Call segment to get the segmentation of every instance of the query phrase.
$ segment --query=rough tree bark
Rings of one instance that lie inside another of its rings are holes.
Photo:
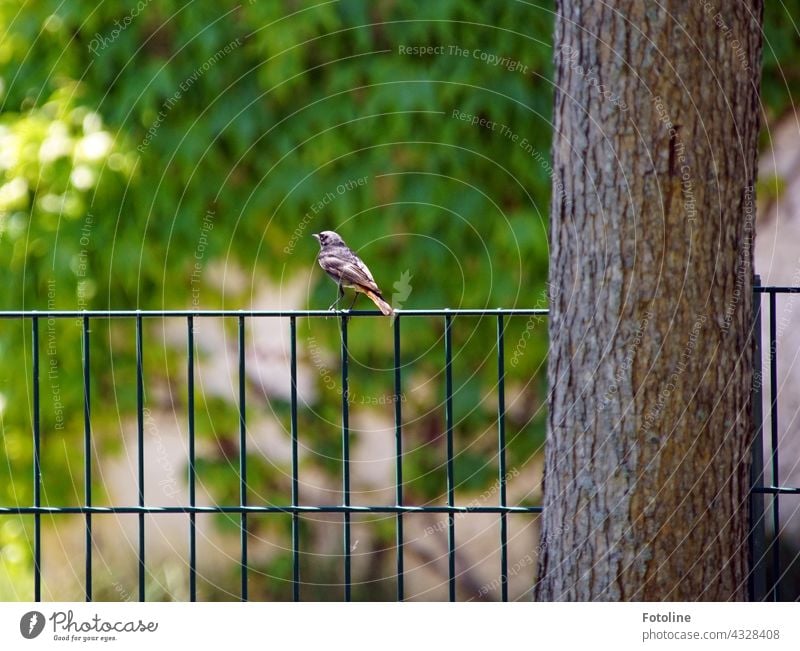
[[[559,0],[555,39],[556,85],[553,160],[555,191],[551,214],[551,285],[560,289],[551,299],[549,377],[551,390],[543,523],[536,597],[540,600],[740,600],[746,598],[749,399],[752,370],[750,335],[754,202],[759,104],[762,0]]]

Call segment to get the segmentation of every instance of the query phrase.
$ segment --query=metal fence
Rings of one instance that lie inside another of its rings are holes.
[[[541,514],[542,506],[508,506],[506,490],[505,375],[505,319],[514,316],[547,316],[548,309],[399,310],[393,325],[394,357],[395,479],[395,505],[357,506],[351,504],[350,461],[348,320],[353,317],[381,317],[378,311],[339,311],[342,400],[341,409],[342,503],[333,505],[300,505],[298,494],[297,320],[332,316],[325,310],[287,311],[23,311],[0,313],[0,318],[29,320],[32,340],[33,432],[33,505],[0,508],[0,513],[33,516],[34,600],[41,601],[41,515],[78,514],[85,517],[85,599],[92,601],[92,517],[99,514],[138,514],[138,599],[145,600],[145,553],[146,517],[167,513],[188,514],[189,547],[189,597],[193,602],[197,597],[196,515],[212,513],[238,514],[240,531],[241,600],[248,600],[248,515],[266,513],[292,514],[292,593],[295,601],[301,598],[299,517],[307,513],[342,513],[343,600],[351,600],[351,515],[356,514],[394,514],[396,518],[396,599],[405,600],[403,515],[413,513],[447,514],[448,558],[448,590],[450,601],[456,600],[456,515],[464,513],[497,513],[500,521],[500,566],[498,570],[502,601],[508,601],[508,514]],[[101,319],[135,319],[136,352],[138,504],[122,506],[93,506],[92,501],[91,447],[92,439],[89,343],[92,322]],[[459,505],[455,504],[453,427],[452,328],[453,317],[488,317],[496,318],[497,384],[498,389],[497,434],[499,502],[493,506]],[[255,505],[247,503],[247,433],[245,390],[245,336],[248,320],[266,318],[287,320],[290,336],[292,481],[290,505]],[[143,322],[151,318],[182,317],[186,322],[188,403],[188,505],[160,506],[145,502],[144,450]],[[206,318],[235,318],[238,323],[239,504],[198,506],[196,502],[195,433],[195,366],[194,321]],[[403,493],[403,437],[401,324],[411,317],[440,317],[444,322],[445,415],[447,504],[443,506],[418,506],[406,504]],[[53,507],[41,505],[40,346],[40,320],[77,317],[82,323],[82,343],[84,446],[84,505]],[[800,287],[762,287],[757,279],[754,289],[753,332],[756,344],[756,369],[761,361],[762,296],[768,305],[770,395],[768,406],[770,438],[768,461],[770,483],[766,483],[763,450],[763,385],[758,371],[752,392],[755,434],[752,450],[749,551],[751,571],[748,591],[752,600],[779,600],[782,574],[778,541],[781,495],[800,495],[800,488],[779,485],[776,295],[800,292]],[[765,522],[770,520],[774,539],[767,541]],[[765,508],[765,498],[769,496],[769,513]]]
[[[755,362],[755,374],[752,393],[754,426],[755,430],[752,448],[750,513],[750,536],[749,545],[751,570],[749,588],[751,600],[758,601],[770,600],[777,601],[783,598],[781,589],[789,574],[789,567],[795,559],[783,568],[780,553],[780,534],[781,530],[780,507],[781,496],[800,495],[800,486],[781,485],[779,466],[778,370],[777,365],[777,295],[800,293],[800,287],[760,286],[760,278],[756,276],[754,290],[753,315],[753,334],[756,349]],[[768,330],[768,357],[765,364],[762,348],[762,304],[766,302]],[[769,395],[766,414],[764,414],[764,379],[762,370],[765,365],[769,379]],[[769,424],[769,444],[766,462],[764,456],[764,428],[767,421],[767,415]],[[765,523],[770,519],[772,540],[767,539]],[[769,483],[767,483],[767,468],[769,468]]]
[[[79,514],[85,517],[85,600],[92,601],[93,516],[111,514],[138,514],[138,599],[145,601],[146,560],[145,555],[146,517],[169,513],[188,514],[189,560],[189,599],[197,599],[197,570],[196,515],[212,513],[239,514],[240,541],[241,600],[248,600],[248,515],[281,512],[292,516],[292,592],[294,600],[300,600],[300,515],[318,513],[342,513],[343,599],[350,601],[352,586],[351,557],[351,515],[356,514],[396,514],[396,599],[405,600],[403,515],[421,513],[447,514],[448,558],[448,591],[451,602],[456,599],[456,542],[455,515],[466,513],[496,513],[500,520],[500,566],[498,570],[502,600],[508,601],[508,514],[540,514],[541,506],[508,506],[506,493],[505,370],[504,336],[507,317],[546,315],[547,309],[446,309],[440,310],[399,310],[393,322],[394,353],[395,505],[363,506],[351,504],[350,460],[348,319],[382,317],[378,311],[337,311],[341,340],[341,450],[343,503],[332,505],[299,504],[298,449],[297,320],[332,316],[333,312],[321,310],[289,311],[26,311],[0,313],[0,318],[30,320],[32,342],[33,506],[0,507],[0,513],[33,516],[33,562],[34,600],[42,600],[42,565],[41,516],[52,514]],[[90,336],[92,322],[103,319],[135,319],[136,360],[138,504],[121,506],[95,506],[92,502],[91,452],[92,448]],[[497,433],[499,503],[493,506],[455,504],[453,427],[452,324],[454,317],[490,317],[496,319],[497,377],[498,396]],[[247,431],[245,389],[245,334],[249,319],[286,319],[290,335],[292,476],[290,505],[256,505],[247,503]],[[200,506],[196,505],[195,429],[195,363],[194,320],[207,318],[235,318],[238,323],[237,346],[238,352],[239,504]],[[143,354],[143,321],[169,317],[185,318],[187,350],[186,378],[188,385],[188,505],[160,506],[147,503],[144,468],[145,428]],[[446,506],[416,506],[405,503],[403,492],[403,441],[401,324],[414,317],[434,317],[444,319],[445,422],[446,452]],[[82,327],[84,502],[81,506],[50,507],[41,505],[40,323],[43,319],[80,319]]]

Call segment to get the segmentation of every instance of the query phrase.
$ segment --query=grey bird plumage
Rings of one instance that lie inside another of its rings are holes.
[[[372,300],[384,315],[389,316],[393,314],[393,309],[385,300],[369,269],[359,257],[348,247],[340,236],[333,231],[323,231],[313,235],[318,241],[320,245],[320,251],[317,258],[319,265],[337,284],[339,288],[339,295],[336,302],[332,305],[331,310],[338,302],[344,293],[342,288],[352,288],[358,293],[362,293]]]

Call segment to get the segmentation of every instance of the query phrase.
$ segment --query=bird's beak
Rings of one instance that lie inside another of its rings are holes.
[[[319,243],[319,234],[312,234],[312,238],[313,236]]]

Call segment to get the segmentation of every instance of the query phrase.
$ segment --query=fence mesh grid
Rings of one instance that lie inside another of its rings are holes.
[[[93,600],[93,515],[132,514],[138,515],[138,599],[146,600],[146,516],[171,513],[188,514],[189,600],[197,600],[197,514],[222,513],[239,515],[240,545],[241,600],[248,600],[248,514],[281,513],[291,514],[292,597],[301,600],[300,554],[301,550],[300,522],[302,514],[333,513],[342,515],[343,600],[352,599],[352,514],[391,514],[395,515],[396,599],[405,600],[404,515],[412,513],[447,514],[448,593],[450,601],[456,601],[456,514],[488,513],[500,516],[500,565],[498,572],[502,601],[508,601],[508,514],[541,514],[542,506],[508,506],[507,497],[505,374],[505,329],[508,316],[547,316],[548,309],[400,310],[393,323],[393,368],[395,505],[364,506],[351,504],[350,458],[348,321],[355,317],[379,317],[379,311],[336,311],[341,337],[341,432],[342,504],[300,504],[299,493],[297,355],[297,319],[331,317],[330,311],[178,311],[13,311],[0,313],[0,318],[29,320],[33,355],[30,370],[32,383],[33,503],[29,506],[0,506],[0,514],[30,516],[33,520],[33,599],[42,600],[42,514],[80,514],[85,518],[85,545],[84,591],[87,602]],[[779,467],[777,336],[776,304],[778,294],[800,293],[800,287],[765,287],[757,281],[754,288],[753,331],[756,353],[756,378],[753,384],[754,439],[752,449],[749,550],[751,569],[749,591],[752,600],[780,600],[782,574],[779,543],[781,495],[800,495],[800,487],[781,485]],[[135,322],[137,442],[137,505],[95,506],[92,499],[92,422],[90,336],[92,322],[102,319],[131,319]],[[459,505],[455,502],[452,325],[454,317],[496,317],[497,437],[499,503],[491,506]],[[245,339],[248,320],[265,318],[282,319],[288,321],[290,345],[291,504],[278,505],[249,504],[247,498],[247,431],[245,385],[246,368]],[[444,319],[444,372],[445,376],[446,506],[406,505],[403,492],[402,323],[409,318],[422,316]],[[77,506],[42,506],[40,391],[40,323],[42,319],[79,318],[82,330],[84,504]],[[188,444],[188,504],[161,506],[147,503],[145,482],[144,321],[170,317],[185,318]],[[195,374],[195,321],[202,318],[233,318],[237,320],[238,441],[239,504],[197,505]],[[765,415],[761,367],[764,363],[761,341],[763,302],[767,305],[769,398]],[[769,422],[769,451],[765,464],[763,428]],[[773,540],[766,541],[766,522],[771,524]]]
[[[145,601],[147,564],[145,554],[148,516],[171,513],[188,514],[188,562],[189,600],[197,600],[197,515],[213,513],[239,514],[241,600],[248,601],[248,514],[291,513],[292,597],[301,600],[300,556],[301,552],[300,522],[302,514],[333,513],[342,515],[343,600],[352,600],[352,514],[391,514],[395,515],[396,599],[405,600],[404,515],[412,513],[447,514],[448,593],[450,601],[456,601],[456,514],[473,513],[497,514],[500,521],[500,565],[497,569],[502,601],[508,601],[508,514],[541,514],[542,506],[509,506],[506,492],[505,318],[515,316],[547,316],[547,309],[448,309],[398,311],[393,323],[393,361],[395,440],[395,505],[364,506],[351,504],[350,458],[348,322],[355,317],[381,317],[378,311],[336,311],[341,337],[341,432],[342,504],[300,504],[298,452],[297,319],[332,317],[330,311],[178,311],[21,311],[0,313],[0,318],[30,320],[32,348],[31,378],[32,382],[33,502],[31,506],[0,506],[0,513],[33,517],[33,564],[34,600],[42,600],[42,515],[81,514],[85,517],[85,562],[84,591],[87,602],[93,600],[93,515],[134,514],[138,516],[138,600]],[[90,338],[92,322],[102,319],[132,319],[135,323],[136,407],[137,439],[137,501],[136,505],[97,506],[92,503],[92,424]],[[488,317],[496,319],[497,377],[497,436],[499,504],[493,505],[458,505],[455,501],[452,325],[454,317]],[[247,428],[245,335],[249,320],[268,318],[288,321],[290,341],[291,504],[263,505],[247,503]],[[417,506],[405,503],[403,489],[403,441],[401,324],[412,317],[442,317],[444,324],[445,423],[446,457],[446,506]],[[42,319],[80,319],[82,334],[84,504],[77,506],[42,506],[40,359],[40,324]],[[147,503],[145,472],[145,431],[144,324],[148,319],[185,318],[188,446],[188,504],[163,506]],[[195,322],[203,318],[234,318],[237,322],[238,454],[239,504],[197,505],[195,373]]]

